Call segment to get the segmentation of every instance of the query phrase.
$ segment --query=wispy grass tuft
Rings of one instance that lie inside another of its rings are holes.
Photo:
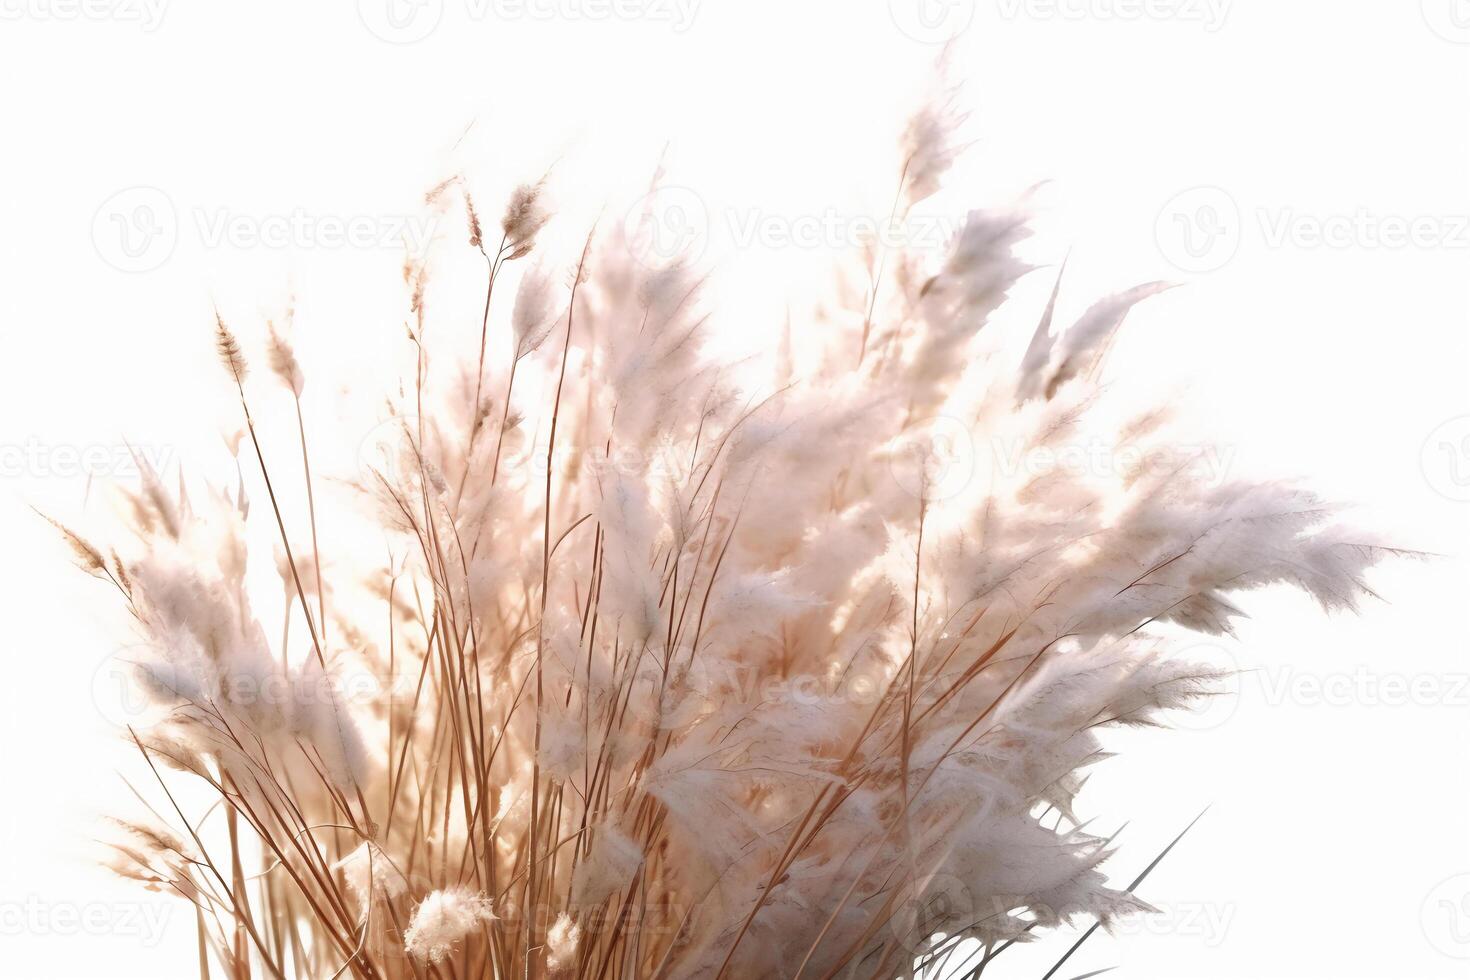
[[[302,395],[308,374],[293,350],[289,315],[265,331],[274,387],[255,389],[241,342],[217,314],[214,338],[251,445],[246,480],[265,488],[287,602],[284,623],[261,623],[247,581],[247,492],[170,493],[151,469],[127,496],[130,539],[107,551],[60,527],[79,563],[120,592],[146,645],[137,678],[159,715],[127,732],[155,783],[138,795],[152,813],[122,824],[111,867],[196,907],[200,975],[384,979],[938,976],[963,942],[989,976],[998,953],[1070,924],[1101,926],[1149,907],[1104,874],[1112,847],[1076,813],[1083,769],[1102,759],[1108,728],[1161,724],[1214,691],[1220,669],[1167,655],[1164,630],[1228,631],[1238,591],[1285,582],[1338,609],[1366,594],[1361,575],[1383,552],[1332,523],[1331,510],[1306,490],[1204,474],[1160,405],[1130,413],[1099,382],[1102,360],[1130,309],[1165,287],[1149,283],[1094,303],[1069,328],[1058,319],[1062,278],[1016,337],[995,316],[1030,267],[1015,251],[1029,233],[1022,209],[974,210],[939,255],[897,244],[844,259],[843,281],[867,283],[787,337],[755,381],[708,355],[704,276],[678,259],[652,266],[620,228],[596,231],[566,269],[542,253],[517,273],[550,218],[545,179],[517,189],[503,207],[498,243],[457,176],[429,192],[431,207],[462,199],[467,242],[486,262],[474,283],[430,276],[431,260],[406,265],[404,309],[415,356],[382,459],[352,482],[370,526],[338,512],[322,529]],[[902,139],[894,220],[933,193],[954,157],[952,107],[924,109]],[[433,291],[470,295],[480,319],[472,375],[431,370],[426,333]],[[1107,464],[1043,471],[1008,460],[1003,445],[1035,460],[1105,446]],[[262,432],[250,405],[290,396],[296,432]],[[175,790],[192,781],[215,800],[201,812]],[[1113,462],[1163,454],[1170,466],[1126,468]]]

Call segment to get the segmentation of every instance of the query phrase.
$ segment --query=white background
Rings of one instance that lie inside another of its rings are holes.
[[[1117,965],[1125,977],[1449,977],[1470,975],[1470,763],[1465,544],[1470,495],[1467,296],[1470,250],[1470,5],[1461,0],[972,0],[823,2],[599,0],[427,0],[392,23],[386,3],[0,0],[0,326],[0,541],[7,640],[0,682],[0,975],[19,977],[181,977],[194,975],[191,912],[94,870],[99,815],[129,803],[116,770],[138,775],[113,729],[96,674],[120,635],[105,590],[76,572],[32,506],[89,527],[107,479],[129,477],[123,440],[190,477],[231,478],[218,434],[233,408],[209,345],[213,301],[250,342],[294,289],[310,412],[329,460],[348,467],[374,406],[405,369],[399,248],[385,241],[435,181],[463,169],[493,216],[506,186],[551,166],[562,235],[579,237],[597,211],[617,222],[662,158],[722,299],[732,348],[769,338],[795,288],[823,269],[846,216],[886,213],[900,113],[920,94],[939,40],[951,33],[976,141],[941,208],[1001,203],[1041,179],[1038,255],[1053,262],[1072,249],[1066,304],[1157,277],[1191,282],[1138,310],[1110,362],[1127,383],[1179,382],[1192,413],[1229,448],[1232,472],[1308,474],[1395,542],[1450,557],[1386,567],[1372,581],[1385,598],[1355,617],[1326,618],[1302,598],[1269,592],[1244,599],[1254,618],[1215,653],[1254,670],[1191,730],[1121,735],[1082,801],[1104,831],[1131,819],[1111,868],[1124,883],[1203,806],[1214,807],[1140,891],[1162,915],[1090,941],[1059,976]],[[1071,938],[1058,937],[993,972],[1037,977]],[[449,348],[471,349],[473,299],[435,328]],[[331,224],[357,218],[368,239],[353,246],[331,241]],[[1015,294],[1031,310],[1049,287],[1042,272]],[[433,231],[451,242],[464,232],[454,216]],[[756,217],[769,232],[752,243],[740,232]],[[820,218],[840,229],[796,242]]]

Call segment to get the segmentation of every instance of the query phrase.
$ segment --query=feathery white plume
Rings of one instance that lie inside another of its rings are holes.
[[[404,935],[405,949],[410,955],[434,963],[439,963],[448,957],[456,944],[473,930],[495,918],[490,899],[462,887],[434,890],[420,902]]]

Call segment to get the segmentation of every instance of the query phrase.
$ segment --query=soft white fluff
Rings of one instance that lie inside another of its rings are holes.
[[[405,949],[414,956],[436,964],[449,956],[455,945],[472,930],[494,919],[492,904],[488,898],[463,888],[449,888],[432,891],[420,902],[405,933]]]

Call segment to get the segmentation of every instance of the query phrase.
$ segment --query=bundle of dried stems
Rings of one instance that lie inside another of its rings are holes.
[[[154,776],[150,818],[123,823],[115,869],[197,907],[200,975],[388,978],[893,976],[992,973],[1002,951],[1065,923],[1106,923],[1148,907],[1098,869],[1111,849],[1074,814],[1073,800],[1109,726],[1151,725],[1207,694],[1220,671],[1163,655],[1160,628],[1227,632],[1237,591],[1287,582],[1332,607],[1352,607],[1380,550],[1332,523],[1330,508],[1297,487],[1206,480],[1187,458],[1164,470],[1041,473],[989,465],[976,440],[1037,450],[1086,444],[1173,449],[1169,413],[1110,414],[1098,363],[1130,308],[1165,287],[1150,283],[1098,301],[1067,329],[1053,329],[1056,290],[1032,336],[1012,345],[986,324],[1028,268],[1014,252],[1029,230],[1021,210],[972,211],[941,256],[896,246],[862,251],[861,286],[768,360],[770,384],[755,389],[706,354],[702,280],[681,260],[646,265],[621,229],[595,232],[565,274],[533,255],[548,213],[542,184],[522,186],[488,230],[458,177],[430,192],[430,205],[463,210],[487,271],[476,369],[438,384],[424,343],[430,263],[407,265],[408,325],[418,358],[384,459],[357,487],[389,542],[380,568],[336,565],[318,530],[299,367],[285,322],[268,331],[268,370],[296,403],[295,431],[269,440],[249,413],[258,391],[237,336],[218,318],[217,347],[243,415],[240,488],[188,495],[149,470],[126,496],[133,536],[112,550],[65,531],[83,566],[121,594],[147,649],[136,675],[159,712],[126,732]],[[275,647],[245,589],[247,482],[265,502],[288,598],[284,636]],[[942,104],[919,112],[904,136],[896,217],[933,193],[952,160],[952,112]],[[202,781],[218,799],[204,814],[181,803],[178,781]],[[297,508],[277,495],[286,470],[309,491]]]

